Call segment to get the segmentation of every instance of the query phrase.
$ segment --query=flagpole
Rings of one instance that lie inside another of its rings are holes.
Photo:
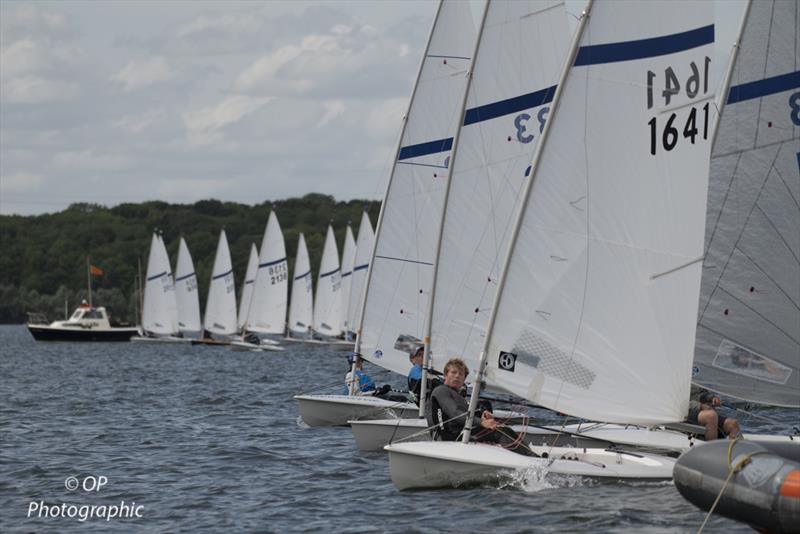
[[[92,303],[91,280],[91,274],[90,259],[87,254],[87,276],[88,296],[88,300],[89,308],[92,309]]]

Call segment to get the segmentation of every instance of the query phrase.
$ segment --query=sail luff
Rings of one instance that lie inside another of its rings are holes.
[[[423,337],[423,369],[420,387],[419,410],[420,417],[425,415],[425,402],[427,394],[427,375],[431,364],[430,341],[434,305],[436,296],[436,285],[438,268],[441,251],[444,223],[448,204],[450,188],[458,154],[459,141],[463,127],[468,97],[474,72],[475,61],[470,64],[467,74],[467,81],[465,85],[460,105],[460,114],[457,128],[453,140],[453,144],[448,171],[445,178],[444,201],[437,226],[437,234],[433,265],[433,273],[427,306]],[[487,0],[479,23],[477,36],[471,57],[476,59],[479,50],[487,16],[492,0]]]
[[[381,237],[383,224],[386,208],[386,201],[390,192],[395,174],[396,168],[394,164],[399,156],[402,146],[410,114],[417,92],[421,75],[430,47],[433,35],[445,0],[439,0],[436,13],[432,21],[425,47],[418,66],[417,73],[403,120],[394,155],[392,168],[390,172],[380,209],[375,229],[374,240],[360,305],[359,319],[354,350],[356,354],[361,354],[362,333],[364,322],[364,313],[367,305],[372,275],[372,268],[374,264],[376,251]],[[354,364],[351,371],[355,372]]]

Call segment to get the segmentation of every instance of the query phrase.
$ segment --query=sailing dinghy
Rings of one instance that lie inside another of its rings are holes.
[[[211,276],[204,320],[204,334],[201,340],[192,340],[192,344],[221,345],[228,345],[237,331],[237,316],[234,279],[232,263],[226,234],[223,228],[220,233]]]
[[[177,312],[176,291],[169,259],[162,237],[158,232],[154,232],[151,241],[151,245],[148,260],[143,302],[141,335],[132,337],[130,341],[139,342],[182,342],[187,340],[180,338]]]
[[[175,277],[175,287],[178,323],[178,327],[184,339],[199,337],[202,331],[197,280],[192,259],[187,244],[182,236],[179,242],[179,249]]]
[[[449,163],[453,136],[457,128],[466,88],[466,76],[476,41],[475,27],[469,7],[459,1],[445,0],[439,4],[420,65],[400,136],[380,213],[360,308],[355,351],[376,365],[404,376],[410,370],[409,356],[421,343],[427,299],[433,274],[433,264],[439,221],[445,193],[443,180]],[[316,423],[344,425],[351,419],[383,419],[387,413],[409,417],[419,410],[412,402],[403,404],[377,398],[352,395],[325,395],[307,394],[296,396],[303,420],[312,426]]]
[[[288,341],[300,341],[309,339],[312,333],[313,311],[313,285],[309,257],[304,234],[299,234],[292,286],[291,302],[287,327],[287,335],[284,339]]]
[[[364,286],[370,259],[374,246],[374,232],[366,209],[362,214],[361,222],[359,226],[354,263],[347,307],[347,330],[344,337],[349,340],[355,339],[357,327],[360,323],[360,314],[363,297]]]
[[[709,155],[713,89],[707,84],[714,39],[713,5],[701,2],[677,11],[669,2],[632,3],[612,1],[589,3],[581,19],[529,172],[488,320],[478,372],[486,365],[485,384],[553,410],[592,420],[649,425],[682,420],[687,412],[695,326],[693,319],[699,293]],[[585,454],[531,458],[494,446],[477,443],[418,442],[388,444],[392,480],[399,489],[478,484],[518,474],[536,466],[550,473],[617,479],[670,479],[673,461],[664,457],[587,449]],[[666,76],[693,80],[676,90],[654,92]],[[479,387],[475,386],[470,404],[475,409]]]
[[[288,265],[284,238],[275,211],[270,212],[253,274],[254,278],[252,295],[245,320],[242,321],[242,339],[231,343],[234,347],[257,351],[261,350],[278,351],[284,350],[277,341],[268,337],[283,334],[286,320],[288,289]]]
[[[711,169],[704,264],[694,361],[693,381],[711,390],[755,404],[800,408],[800,115],[800,73],[798,65],[797,29],[800,25],[800,8],[796,2],[768,0],[747,4],[739,46],[735,48],[728,84],[729,88],[717,131]],[[684,497],[698,507],[741,521],[760,531],[781,532],[797,531],[800,520],[800,436],[794,435],[779,443],[755,436],[742,442],[717,441],[692,450],[679,458],[674,470],[675,485]]]

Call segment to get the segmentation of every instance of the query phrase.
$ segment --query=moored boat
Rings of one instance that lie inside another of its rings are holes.
[[[48,324],[39,317],[28,322],[26,326],[36,341],[82,341],[128,342],[130,338],[138,333],[138,329],[134,326],[123,323],[112,323],[105,307],[92,307],[87,304],[83,304],[75,310],[70,318],[66,320],[52,322]]]

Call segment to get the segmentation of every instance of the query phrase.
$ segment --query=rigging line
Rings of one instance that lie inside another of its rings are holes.
[[[731,292],[727,290],[723,287],[719,286],[717,290],[725,293],[751,311],[758,317],[760,318],[780,332],[800,346],[800,340],[796,339],[790,334],[786,332],[780,327],[772,321],[764,316],[759,312],[750,306]]]
[[[766,220],[780,239],[794,259],[796,264],[800,265],[800,257],[799,259],[790,245],[786,240],[783,235],[768,215],[757,203],[756,207]]]
[[[782,286],[767,273],[755,260],[744,251],[739,248],[734,249],[738,251],[746,258],[771,282],[775,285],[794,306],[796,308],[800,309],[800,305],[794,301],[794,299],[783,290]],[[714,290],[722,286],[717,285]]]
[[[728,198],[732,190],[735,179],[743,154],[742,152],[739,152],[737,156],[736,163],[730,177],[730,180],[726,189],[725,194],[715,221],[712,227],[711,235],[708,242],[708,248],[704,252],[704,257],[708,257],[708,253],[711,248],[723,214],[728,201]],[[702,320],[707,308],[710,304],[710,299],[706,302],[705,306],[698,316],[698,323]],[[722,273],[720,272],[719,276],[721,277]]]
[[[740,231],[728,257],[712,289],[712,294],[714,289],[718,288],[721,281],[733,256],[733,252],[738,249],[739,242],[741,241],[744,234],[744,230],[748,227],[750,220],[758,202],[760,199],[769,177],[769,173],[768,171],[754,199],[750,210]],[[777,150],[768,169],[773,169],[780,151]],[[700,314],[700,319],[704,315],[710,303],[710,298],[702,314]],[[732,187],[734,180],[732,180],[730,187]],[[711,243],[709,240],[709,250],[711,247]],[[723,204],[721,211],[726,207]]]
[[[723,407],[745,414],[749,417],[757,419],[777,425],[784,425],[788,423],[786,423],[777,419],[764,416],[755,413],[735,406],[730,404],[722,404]]]

